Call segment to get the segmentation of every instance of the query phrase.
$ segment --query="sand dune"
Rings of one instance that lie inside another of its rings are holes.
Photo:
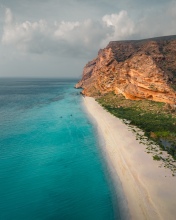
[[[161,162],[153,160],[152,155],[145,153],[146,146],[137,141],[134,133],[130,131],[128,126],[124,124],[121,120],[115,117],[102,108],[93,98],[86,97],[84,98],[84,103],[88,113],[94,118],[98,125],[99,132],[103,135],[105,143],[103,150],[114,178],[119,177],[121,182],[124,193],[128,203],[131,219],[138,220],[148,219],[155,220],[161,219],[176,220],[176,177],[173,177],[171,171],[168,169],[163,167],[159,167]]]

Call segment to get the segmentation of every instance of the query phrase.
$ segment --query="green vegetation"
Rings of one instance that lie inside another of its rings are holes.
[[[161,160],[161,157],[157,155],[155,155],[154,154],[153,159],[158,161]]]
[[[146,136],[153,141],[158,143],[163,150],[167,150],[169,154],[171,154],[176,160],[176,111],[167,104],[148,100],[141,100],[137,101],[129,100],[125,99],[122,95],[116,95],[113,93],[109,93],[101,97],[97,98],[97,101],[106,109],[111,113],[117,117],[122,119],[126,119],[126,123],[136,126],[144,131]]]

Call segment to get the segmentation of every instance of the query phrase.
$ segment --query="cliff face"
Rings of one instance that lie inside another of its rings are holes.
[[[87,64],[84,69],[82,79],[77,83],[76,88],[83,88],[82,94],[89,96],[97,96],[112,91],[116,93],[116,94],[121,93],[128,99],[138,100],[141,99],[146,99],[163,102],[174,104],[176,104],[176,91],[172,88],[176,88],[176,36],[170,36],[168,37],[164,37],[135,41],[118,41],[110,42],[108,46],[104,49],[99,51],[98,56]]]

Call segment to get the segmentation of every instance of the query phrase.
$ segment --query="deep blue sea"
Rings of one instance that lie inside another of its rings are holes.
[[[0,220],[105,220],[124,219],[122,211],[121,197],[120,193],[115,192],[113,185],[100,149],[99,142],[97,136],[96,127],[87,116],[81,104],[82,100],[79,90],[74,89],[75,80],[48,79],[0,79]]]

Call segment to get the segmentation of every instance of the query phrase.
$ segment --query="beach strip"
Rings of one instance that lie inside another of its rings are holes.
[[[136,136],[123,121],[112,115],[104,109],[91,97],[84,97],[83,100],[86,110],[90,116],[94,119],[97,124],[99,133],[103,136],[105,144],[101,147],[108,163],[109,168],[112,172],[112,179],[119,178],[123,189],[124,194],[127,200],[129,210],[131,219],[136,220],[143,220],[147,219],[152,220],[165,219],[172,220],[176,220],[176,177],[173,177],[171,171],[163,167],[159,167],[162,161],[155,161],[151,154],[147,154],[145,145],[136,140]]]

